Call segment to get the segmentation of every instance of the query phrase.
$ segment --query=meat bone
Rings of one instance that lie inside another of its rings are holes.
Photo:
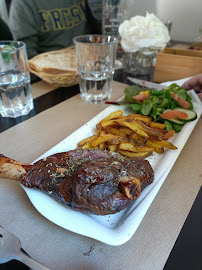
[[[22,173],[26,173],[27,172],[31,169],[33,165],[31,165],[17,161],[13,159],[7,157],[1,154],[0,155],[0,177],[2,178],[6,178],[14,180],[18,180],[20,177]]]

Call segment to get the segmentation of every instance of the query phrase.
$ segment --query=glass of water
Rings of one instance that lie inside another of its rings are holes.
[[[116,53],[118,41],[118,38],[114,36],[96,35],[85,35],[74,38],[74,43],[76,55],[76,62],[80,88],[81,98],[87,103],[102,103],[106,101],[111,96],[113,76],[116,57]]]
[[[30,76],[28,64],[27,54],[26,47],[25,43],[16,41],[0,41],[0,112],[1,116],[15,118],[23,115],[27,115],[33,108],[33,101],[30,82]]]

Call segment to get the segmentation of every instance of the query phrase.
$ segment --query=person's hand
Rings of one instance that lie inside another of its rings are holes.
[[[188,80],[184,83],[183,82],[182,87],[188,90],[192,90],[193,89],[197,92],[200,99],[202,102],[202,74],[199,74],[195,76]]]

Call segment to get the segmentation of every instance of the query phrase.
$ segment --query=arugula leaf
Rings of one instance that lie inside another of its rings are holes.
[[[187,97],[186,95],[186,100],[191,103],[191,99],[192,100],[188,93],[187,92],[186,90]]]
[[[162,101],[162,103],[161,107],[166,108],[169,104],[169,100],[166,98],[165,97]]]
[[[124,90],[125,96],[133,98],[132,97],[139,94],[142,90],[142,88],[138,86],[134,85],[130,85],[132,86],[129,86]]]
[[[184,125],[175,124],[174,122],[173,127],[173,128],[175,131],[177,133],[181,131]]]
[[[184,89],[175,83],[171,84],[167,89],[168,90],[176,93],[177,91],[178,93],[179,89]]]
[[[127,96],[125,96],[125,103],[132,104],[137,104],[135,103],[140,104],[141,104],[140,101],[137,100],[131,97]]]
[[[153,107],[158,107],[160,103],[160,98],[157,96],[150,96],[148,100],[150,100],[150,101],[153,105]]]
[[[187,91],[185,89],[181,89],[181,90],[177,92],[177,94],[181,99],[186,100],[187,98]]]
[[[165,125],[165,127],[167,131],[171,130],[175,130],[176,134],[177,133],[181,131],[184,125],[180,125],[176,123],[172,123],[166,120],[164,123]]]
[[[142,104],[130,104],[130,105],[134,111],[139,112],[141,112],[142,106]]]
[[[189,101],[190,102],[190,106],[189,109],[192,110],[193,108],[193,103]]]
[[[164,121],[165,127],[167,131],[172,130],[173,130],[172,122],[171,124],[169,121],[165,121],[165,123]]]
[[[149,115],[152,108],[152,104],[149,100],[148,102],[143,103],[141,112],[142,112],[143,115]]]

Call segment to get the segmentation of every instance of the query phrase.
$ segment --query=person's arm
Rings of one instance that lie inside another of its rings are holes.
[[[16,40],[17,40],[25,42],[26,44],[28,54],[28,58],[32,58],[34,56],[38,54],[38,25],[37,12],[36,14],[33,4],[34,6],[34,1],[24,0],[12,0],[10,10],[9,21],[9,25],[15,41]]]
[[[184,83],[183,82],[182,87],[188,90],[192,90],[191,89],[195,90],[198,94],[198,95],[202,102],[202,74],[199,74],[195,76],[188,80]]]

